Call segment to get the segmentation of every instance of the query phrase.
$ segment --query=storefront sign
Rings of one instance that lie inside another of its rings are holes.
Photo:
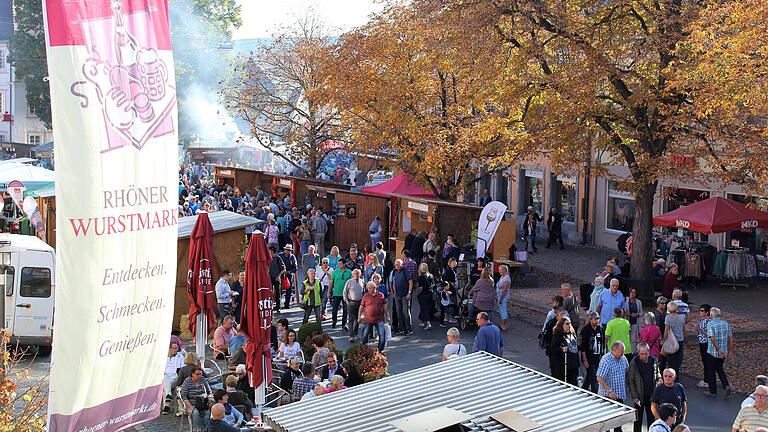
[[[525,176],[539,179],[543,179],[543,172],[538,170],[532,170],[526,169],[524,172]]]
[[[178,145],[174,62],[171,50],[168,0],[47,0],[43,1],[56,161],[55,177],[57,197],[56,220],[56,261],[55,310],[47,430],[59,432],[88,431],[111,432],[123,430],[159,416],[162,404],[164,371],[173,316],[176,273],[178,224],[177,219]]]
[[[345,214],[348,219],[355,219],[357,216],[357,204],[351,203],[353,204],[348,204],[346,205]]]
[[[217,173],[219,177],[229,176],[233,176],[233,173],[231,169],[219,169]]]
[[[690,227],[690,222],[685,220],[678,219],[677,221],[676,219],[676,227],[682,228],[686,228],[686,229]]]
[[[279,186],[287,188],[291,188],[292,186],[292,181],[291,179],[281,178],[278,181],[278,186]]]
[[[751,220],[747,221],[742,221],[741,223],[741,227],[742,229],[746,229],[757,228],[759,224],[760,223],[756,220]]]
[[[696,160],[693,156],[689,156],[671,155],[670,158],[671,163],[675,165],[686,167],[696,167]]]
[[[419,203],[411,201],[408,201],[407,207],[411,209],[423,212],[429,212],[429,206],[426,204]]]

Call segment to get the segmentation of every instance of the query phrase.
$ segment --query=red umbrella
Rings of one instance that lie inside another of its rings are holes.
[[[247,337],[248,343],[246,347],[246,367],[249,374],[251,386],[255,387],[264,384],[264,391],[272,378],[270,343],[272,316],[272,286],[269,274],[269,265],[271,258],[263,233],[257,231],[252,234],[245,257],[246,277],[243,289],[241,320],[241,328]]]
[[[189,313],[189,328],[193,335],[197,337],[196,324],[198,316],[203,313],[207,318],[207,332],[212,331],[216,325],[216,317],[214,308],[216,304],[215,292],[212,281],[212,245],[213,229],[207,213],[199,213],[190,237],[190,246],[188,266],[187,293],[190,302]]]
[[[768,213],[749,208],[744,205],[734,201],[719,197],[715,197],[692,204],[653,218],[654,225],[675,228],[683,228],[698,232],[709,234],[747,229],[768,227]]]

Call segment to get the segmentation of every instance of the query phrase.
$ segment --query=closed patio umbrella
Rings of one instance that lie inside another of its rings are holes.
[[[213,258],[212,247],[213,228],[208,217],[208,213],[200,213],[190,236],[190,246],[188,266],[187,293],[190,302],[189,313],[189,328],[195,338],[196,352],[202,360],[205,356],[205,351],[208,333],[214,329],[216,324],[215,310],[216,304],[215,292],[212,281],[212,262]]]

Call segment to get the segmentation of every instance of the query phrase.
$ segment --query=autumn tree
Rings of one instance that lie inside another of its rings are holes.
[[[526,96],[530,89],[506,85],[518,79],[515,72],[520,65],[498,41],[495,30],[486,24],[476,11],[467,8],[446,14],[441,6],[421,1],[408,4],[393,4],[362,27],[343,35],[324,71],[332,78],[323,93],[342,114],[342,123],[350,128],[353,147],[365,153],[383,155],[389,165],[414,175],[415,179],[443,198],[455,198],[460,191],[475,180],[481,170],[505,167],[519,159],[528,140],[523,121],[532,100]]]
[[[532,108],[526,117],[526,128],[531,134],[537,149],[550,152],[554,167],[578,167],[599,151],[605,164],[627,168],[627,176],[614,177],[635,198],[633,277],[650,277],[652,210],[660,178],[674,178],[733,181],[751,185],[762,174],[755,169],[764,147],[752,139],[749,116],[728,116],[735,122],[709,122],[704,107],[696,110],[698,94],[686,88],[686,82],[676,83],[675,79],[696,69],[696,55],[690,56],[691,63],[684,62],[679,49],[689,42],[689,31],[707,13],[706,2],[683,0],[648,0],[542,2],[537,0],[468,1],[464,0],[421,0],[440,5],[453,14],[473,10],[499,34],[496,44],[511,50],[512,55],[526,57],[528,67],[517,85],[536,89]],[[697,158],[697,166],[683,169],[672,164],[671,155],[687,155]]]
[[[325,85],[326,76],[320,74],[320,67],[328,53],[333,40],[324,24],[315,15],[309,14],[298,21],[295,26],[276,36],[273,41],[252,54],[235,60],[234,73],[221,93],[227,108],[235,116],[247,122],[250,126],[253,139],[270,151],[288,162],[309,177],[316,177],[324,160],[336,148],[331,142],[344,139],[344,133],[340,127],[338,111],[319,100],[317,96],[317,89]]]

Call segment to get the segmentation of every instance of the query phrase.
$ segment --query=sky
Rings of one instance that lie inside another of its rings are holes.
[[[295,22],[297,17],[304,16],[308,10],[314,10],[331,29],[339,28],[341,33],[366,23],[369,13],[381,11],[383,7],[382,2],[375,0],[237,0],[242,7],[243,26],[233,32],[233,39],[263,38],[272,36],[281,26],[289,25]]]

